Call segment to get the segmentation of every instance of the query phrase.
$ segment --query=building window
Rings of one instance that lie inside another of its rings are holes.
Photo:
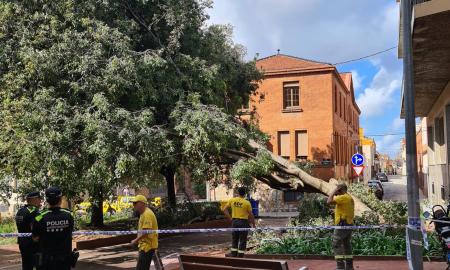
[[[283,109],[299,109],[300,106],[299,101],[300,98],[299,93],[299,86],[298,82],[290,82],[288,83],[284,83],[283,88]]]
[[[284,194],[284,202],[297,202],[304,198],[302,197],[304,196],[302,192],[294,191],[285,191]]]
[[[302,160],[307,160],[308,154],[308,136],[307,131],[296,131],[296,158],[299,160],[304,161]]]
[[[346,101],[344,96],[343,103],[343,107],[344,113],[343,111],[344,122],[348,121],[347,120],[347,116],[346,105]]]
[[[442,184],[441,189],[441,199],[444,200],[445,200],[445,188]]]
[[[290,134],[288,131],[278,132],[278,154],[284,158],[289,159],[290,157]]]
[[[435,194],[435,186],[433,181],[432,184],[432,194]]]
[[[338,99],[337,92],[337,88],[335,85],[334,90],[334,99],[335,113],[338,113]]]
[[[432,126],[428,126],[427,128],[428,146],[431,150],[434,150],[434,139],[433,128]]]
[[[339,93],[339,114],[342,119],[342,108],[343,110],[342,105],[342,95],[343,94]]]

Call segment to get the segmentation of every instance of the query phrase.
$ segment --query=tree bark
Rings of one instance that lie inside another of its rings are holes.
[[[175,182],[175,169],[171,167],[164,167],[161,172],[164,177],[165,177],[167,190],[168,203],[171,208],[175,208],[177,203],[176,201]]]
[[[91,206],[91,220],[90,225],[94,227],[102,227],[104,226],[103,205],[103,196],[102,192],[98,192],[92,199]]]

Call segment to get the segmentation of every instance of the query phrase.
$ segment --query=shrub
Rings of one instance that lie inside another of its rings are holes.
[[[331,217],[331,211],[330,207],[326,203],[327,198],[321,194],[308,194],[308,192],[300,202],[299,201],[298,208],[299,214],[293,221],[294,224],[304,224],[308,223],[312,220],[318,218],[325,219]]]

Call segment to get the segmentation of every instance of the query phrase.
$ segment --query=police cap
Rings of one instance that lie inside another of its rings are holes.
[[[41,195],[39,191],[35,191],[31,192],[26,195],[26,199],[39,198],[41,198]]]
[[[50,187],[45,191],[45,195],[47,199],[56,199],[61,197],[62,195],[62,193],[59,187]]]

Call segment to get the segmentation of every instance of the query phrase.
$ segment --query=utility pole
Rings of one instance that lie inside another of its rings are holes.
[[[401,0],[403,31],[403,74],[405,125],[406,151],[407,181],[408,209],[408,225],[406,233],[407,237],[407,246],[409,266],[411,270],[423,270],[422,240],[422,233],[420,229],[420,218],[419,191],[417,177],[416,127],[415,123],[414,84],[414,74],[412,50],[412,29],[411,25],[412,19],[412,0]]]

